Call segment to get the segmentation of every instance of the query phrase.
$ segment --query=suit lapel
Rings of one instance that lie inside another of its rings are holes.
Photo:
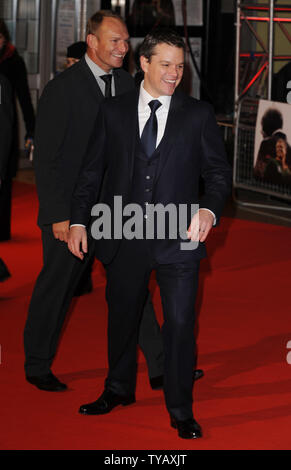
[[[120,73],[119,69],[113,69],[113,73],[115,88],[115,95],[119,95],[124,93],[124,92],[128,91],[128,87],[125,87],[123,82],[125,81],[123,79],[122,81],[122,76]]]
[[[171,153],[175,147],[175,140],[177,139],[178,133],[182,131],[182,125],[184,113],[183,110],[183,99],[182,95],[175,93],[172,98],[169,111],[165,130],[163,138],[161,142],[161,151],[156,176],[156,182],[160,174],[166,163]],[[177,130],[177,125],[179,125],[179,129],[181,129],[181,131]]]
[[[80,69],[88,84],[89,88],[99,102],[104,99],[104,96],[101,91],[96,79],[93,74],[86,62],[85,58],[84,57],[79,61],[80,67]]]

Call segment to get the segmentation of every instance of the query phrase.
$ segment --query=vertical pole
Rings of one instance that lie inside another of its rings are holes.
[[[86,31],[87,13],[87,0],[83,0],[81,1],[80,14],[80,34],[79,36],[80,40],[85,41],[86,39]]]
[[[13,28],[11,38],[13,44],[16,44],[16,38],[17,20],[18,2],[18,0],[13,0],[12,15],[13,24]]]
[[[274,0],[269,0],[269,58],[268,79],[268,87],[267,100],[271,100],[272,87],[273,67],[274,45]]]
[[[236,25],[236,47],[235,68],[235,86],[234,107],[235,107],[234,112],[234,121],[237,118],[239,93],[239,86],[240,56],[240,43],[241,21],[241,1],[237,0],[237,4]]]

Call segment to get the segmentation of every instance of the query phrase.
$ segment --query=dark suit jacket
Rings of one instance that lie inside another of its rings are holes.
[[[8,81],[4,76],[0,74],[0,180],[4,179],[6,175],[7,167],[10,154],[12,139],[12,134],[14,113],[12,91],[11,87]]]
[[[199,204],[201,208],[207,208],[213,211],[219,219],[226,197],[230,193],[231,181],[231,172],[226,157],[220,133],[211,106],[187,96],[176,92],[172,98],[164,136],[161,145],[161,152],[153,189],[153,203],[174,204]],[[137,110],[139,94],[136,90],[102,103],[88,153],[83,166],[73,198],[71,223],[88,224],[92,207],[96,201],[105,168],[106,176],[100,201],[112,207],[114,195],[122,195],[124,205],[130,202],[131,184],[133,173],[137,128],[138,124]],[[175,262],[188,255],[200,258],[206,255],[203,244],[194,253],[186,252],[181,256],[180,240],[158,240],[154,247],[155,256],[158,262]],[[96,243],[97,257],[105,263],[110,262],[118,248],[120,240],[101,240]],[[205,180],[205,193],[200,201],[198,193],[200,175]]]
[[[89,139],[94,127],[100,104],[104,98],[94,76],[83,58],[76,64],[63,72],[47,84],[41,97],[39,104],[36,124],[34,162],[38,195],[40,204],[39,209],[38,223],[42,228],[46,225],[70,219],[71,198],[77,179],[83,158],[86,154]],[[116,94],[124,93],[134,88],[134,82],[131,76],[125,71],[121,69],[115,69],[114,74]]]

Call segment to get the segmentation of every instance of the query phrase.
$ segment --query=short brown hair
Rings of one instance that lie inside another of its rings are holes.
[[[102,23],[104,18],[113,18],[117,19],[123,23],[125,26],[125,23],[121,16],[116,13],[115,13],[110,10],[101,10],[97,12],[87,21],[86,35],[91,34],[95,34],[98,29]]]
[[[186,47],[183,39],[174,29],[164,28],[160,27],[152,30],[144,39],[140,47],[139,52],[139,56],[143,56],[150,61],[152,56],[155,52],[155,47],[159,44],[165,43],[172,46],[182,49],[185,54]]]

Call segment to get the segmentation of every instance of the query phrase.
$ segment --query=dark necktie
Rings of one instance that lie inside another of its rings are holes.
[[[144,150],[149,158],[153,154],[156,148],[157,132],[157,125],[156,110],[160,107],[162,103],[158,100],[153,100],[148,103],[151,109],[151,113],[149,118],[146,123],[141,136],[141,140]]]
[[[99,77],[105,82],[105,98],[113,97],[112,96],[111,87],[112,78],[112,74],[106,74]]]

